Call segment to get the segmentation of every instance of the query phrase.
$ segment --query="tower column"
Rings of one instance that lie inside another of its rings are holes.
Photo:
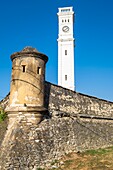
[[[44,93],[45,73],[45,65],[48,60],[47,56],[39,52],[34,48],[29,47],[25,47],[21,52],[17,52],[11,55],[12,65],[12,77],[11,82],[10,97],[9,106],[5,109],[8,114],[10,120],[15,119],[15,117],[17,121],[23,121],[29,123],[36,123],[40,122],[46,109],[44,106]]]
[[[57,42],[58,40],[58,85],[72,90],[76,89],[74,87],[74,46],[73,29],[73,21],[74,19],[73,14],[74,16],[73,8],[71,7],[66,7],[64,8],[59,8],[59,12],[57,13],[58,17],[59,31],[58,38]]]

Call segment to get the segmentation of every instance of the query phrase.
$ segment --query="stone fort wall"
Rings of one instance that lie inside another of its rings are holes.
[[[93,117],[101,118],[105,118],[112,119],[113,115],[113,102],[112,102],[94,97],[72,91],[68,89],[58,86],[48,82],[45,82],[45,100],[45,106],[49,111],[52,116],[58,115],[61,116],[73,116],[90,117],[95,118]],[[9,103],[9,95],[11,94],[8,94],[1,102],[0,100],[0,104],[4,109]]]
[[[2,170],[13,170],[17,169],[22,170],[30,170],[37,169],[37,167],[50,166],[52,161],[59,158],[63,155],[70,152],[74,152],[83,151],[89,149],[93,149],[105,147],[113,145],[113,103],[108,101],[103,100],[93,97],[74,92],[47,82],[46,81],[45,88],[45,102],[47,109],[48,107],[49,112],[41,123],[37,125],[27,125],[25,120],[20,122],[16,121],[10,126],[9,126],[2,144],[1,146],[0,165]],[[3,100],[2,103],[3,105],[3,101],[8,103],[8,96],[7,100]]]
[[[45,87],[45,104],[49,111],[53,113],[54,114],[60,114],[62,115],[63,113],[71,116],[82,116],[99,117],[113,118],[113,102],[108,101],[104,100],[94,97],[82,94],[75,92],[72,91],[50,83],[46,82]]]

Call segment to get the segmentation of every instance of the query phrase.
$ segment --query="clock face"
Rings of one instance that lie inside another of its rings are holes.
[[[69,27],[67,26],[65,26],[62,28],[63,32],[68,32],[69,31]]]

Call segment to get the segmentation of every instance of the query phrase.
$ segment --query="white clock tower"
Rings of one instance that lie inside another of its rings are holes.
[[[72,90],[76,89],[74,87],[74,43],[73,32],[73,28],[74,14],[73,7],[67,7],[63,8],[59,8],[59,12],[57,13],[58,17],[59,27],[58,42],[58,85]]]

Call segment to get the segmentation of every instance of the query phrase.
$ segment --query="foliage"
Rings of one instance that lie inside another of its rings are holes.
[[[7,116],[3,108],[0,106],[0,122],[5,120],[5,119]]]

